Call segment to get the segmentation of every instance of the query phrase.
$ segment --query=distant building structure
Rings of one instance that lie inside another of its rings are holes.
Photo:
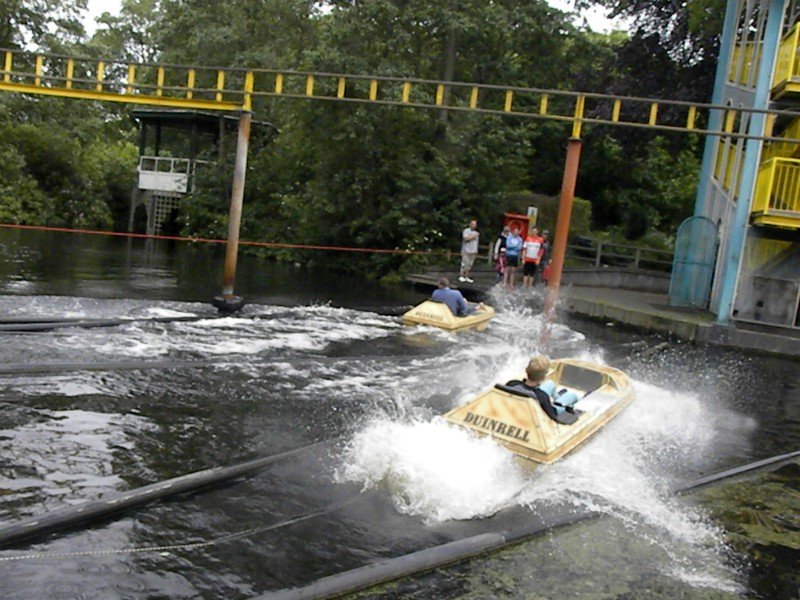
[[[133,232],[137,227],[149,235],[175,232],[175,221],[186,196],[195,190],[195,173],[202,168],[211,168],[216,163],[222,165],[229,142],[234,147],[239,120],[236,114],[211,113],[193,110],[151,109],[140,109],[131,112],[131,116],[139,124],[139,156],[137,168],[137,182],[132,192],[128,231]],[[268,122],[254,122],[254,126],[258,125],[272,127]]]
[[[722,325],[730,323],[800,329],[800,145],[792,142],[763,142],[757,139],[707,136],[694,215],[680,227],[676,242],[676,255],[670,291],[671,305],[708,308]],[[730,0],[727,5],[712,104],[759,109],[800,110],[800,28],[798,0]],[[742,114],[740,118],[723,110],[711,111],[711,127],[734,133],[800,139],[800,120],[756,112]]]

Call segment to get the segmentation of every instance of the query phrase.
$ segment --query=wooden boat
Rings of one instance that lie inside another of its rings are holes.
[[[485,330],[496,311],[490,306],[485,306],[469,316],[458,317],[453,314],[446,304],[428,300],[407,311],[402,317],[403,322],[408,325],[429,325],[452,331],[457,331],[469,329]]]
[[[482,435],[489,435],[496,441],[524,459],[538,463],[551,463],[578,447],[634,400],[634,391],[627,376],[617,369],[580,360],[566,359],[553,360],[547,379],[560,392],[577,395],[577,402],[554,420],[540,407],[538,400],[518,390],[499,383],[469,402],[446,413],[443,417],[453,423],[470,429]]]

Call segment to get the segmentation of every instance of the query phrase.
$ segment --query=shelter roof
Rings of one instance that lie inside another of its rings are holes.
[[[225,126],[235,130],[238,125],[239,119],[237,114],[231,114],[182,109],[178,110],[160,109],[135,109],[129,113],[134,120],[151,125],[158,125],[166,129],[183,129],[190,130],[194,128],[198,130],[214,133],[218,132],[220,120],[225,123]],[[253,120],[251,124],[255,127],[271,128],[277,131],[277,127],[269,122]]]

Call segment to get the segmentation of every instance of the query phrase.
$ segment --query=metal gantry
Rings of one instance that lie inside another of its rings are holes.
[[[524,118],[553,120],[572,124],[571,137],[580,137],[583,125],[608,125],[717,136],[735,139],[746,138],[800,144],[800,139],[753,135],[740,131],[738,124],[752,114],[766,114],[770,117],[800,118],[800,112],[757,109],[724,105],[515,86],[395,77],[268,69],[253,69],[128,62],[124,61],[0,49],[3,59],[0,74],[0,90],[30,94],[190,109],[225,111],[256,111],[265,98],[279,97],[456,111]],[[718,127],[712,127],[711,113],[717,111],[724,115]]]

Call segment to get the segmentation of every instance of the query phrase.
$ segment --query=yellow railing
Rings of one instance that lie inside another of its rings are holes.
[[[762,151],[761,160],[763,162],[773,158],[793,158],[800,154],[800,147],[796,144],[783,141],[775,141],[765,144]],[[786,128],[780,134],[780,138],[793,139],[800,137],[800,119],[796,119]]]
[[[669,100],[511,86],[392,77],[267,69],[250,69],[140,63],[0,49],[0,90],[23,93],[181,108],[231,111],[238,110],[263,110],[269,97],[280,97],[469,112],[515,117],[555,120],[571,125],[572,136],[580,137],[584,125],[605,125],[646,128],[664,131],[718,135],[730,139],[753,138],[769,140],[769,135],[751,135],[739,128],[744,115],[759,113],[800,120],[800,112],[733,107]],[[709,117],[713,110],[725,111],[721,129],[708,130]]]
[[[3,68],[0,72],[0,89],[34,94],[163,106],[221,110],[237,110],[250,107],[252,82],[247,71],[216,68],[149,64],[47,54],[36,54],[15,50],[1,50]]]
[[[798,43],[800,40],[800,20],[783,37],[779,46],[773,77],[772,86],[774,88],[780,84],[791,81],[800,75],[800,62],[798,59]]]
[[[800,159],[774,158],[761,164],[759,171],[752,208],[755,223],[794,228],[800,228]]]

